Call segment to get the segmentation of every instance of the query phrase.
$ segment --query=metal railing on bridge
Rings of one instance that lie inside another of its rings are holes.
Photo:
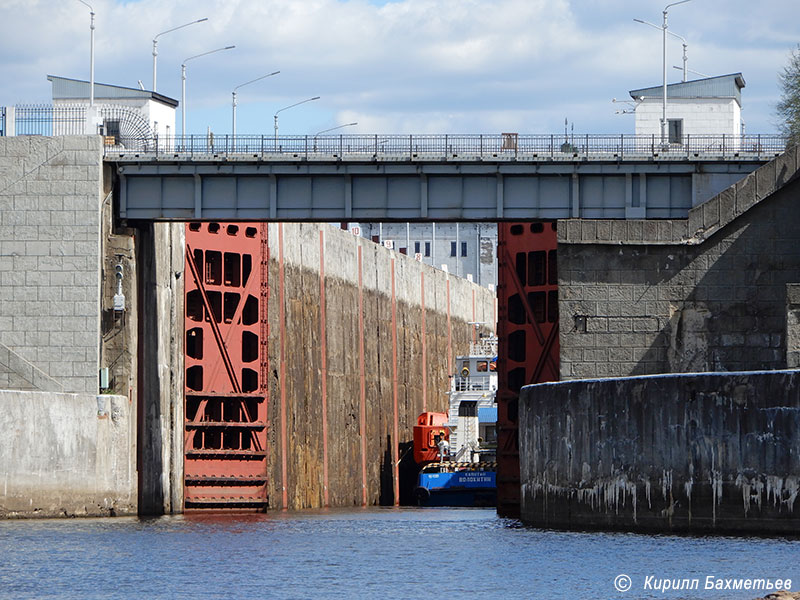
[[[133,152],[154,156],[167,155],[180,159],[213,158],[221,156],[236,158],[268,158],[272,160],[404,160],[627,160],[657,158],[695,160],[743,159],[764,160],[784,151],[788,138],[777,134],[716,135],[685,135],[679,141],[663,142],[660,135],[606,134],[561,135],[557,134],[410,134],[406,135],[358,134],[281,136],[257,135],[217,135],[153,136],[148,121],[133,108],[98,104],[97,110],[106,138],[106,156],[111,159]],[[40,135],[44,136],[81,135],[86,131],[87,105],[19,105],[12,108],[0,107],[0,135]]]
[[[662,143],[660,136],[623,134],[616,135],[590,134],[569,136],[542,134],[506,134],[380,135],[344,134],[329,136],[304,135],[300,136],[216,135],[161,136],[150,140],[139,140],[136,146],[149,148],[148,155],[167,155],[180,159],[196,159],[221,157],[248,158],[327,160],[527,160],[622,160],[654,157],[691,160],[745,159],[762,160],[783,152],[788,142],[785,136],[769,134],[727,135],[684,135],[680,142]],[[110,158],[125,152],[126,148],[108,146],[105,154]]]

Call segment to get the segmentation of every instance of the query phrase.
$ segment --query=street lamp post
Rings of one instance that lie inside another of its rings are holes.
[[[662,102],[661,138],[662,146],[665,142],[666,138],[666,131],[667,119],[666,115],[667,97],[667,60],[666,45],[668,26],[668,8],[691,1],[689,0],[680,0],[680,1],[668,4],[663,11],[663,48],[662,52],[663,64]]]
[[[680,40],[681,40],[683,49],[683,65],[682,69],[683,73],[683,82],[686,82],[688,78],[687,75],[689,70],[688,67],[688,61],[687,50],[688,46],[685,38],[671,31],[667,31],[667,33]],[[660,26],[644,20],[634,18],[633,21],[640,23],[645,24],[659,30],[663,29]],[[680,68],[679,66],[674,68]]]
[[[323,130],[316,133],[315,136],[316,137],[324,133],[328,133],[328,132],[347,127],[353,126],[357,126],[358,124],[357,122],[353,122],[351,123],[343,124],[338,126]]]
[[[317,132],[314,136],[314,142],[313,147],[315,153],[316,151],[316,146],[317,138],[319,135],[343,128],[353,126],[357,126],[358,124],[356,121],[351,123],[343,124],[327,129]]]
[[[232,92],[232,135],[235,145],[236,127],[236,108],[237,104],[236,100],[237,94],[236,90],[247,85],[278,74],[280,73],[280,71],[276,71],[252,80],[235,87]]]
[[[90,18],[91,16],[90,25],[90,107],[94,107],[94,43],[95,21],[95,13],[91,5],[83,0],[78,0],[90,9]]]
[[[152,52],[153,60],[153,78],[152,91],[157,91],[157,57],[158,53],[157,51],[158,37],[165,34],[187,27],[194,24],[203,22],[208,20],[208,18],[203,18],[175,27],[157,34],[153,39],[153,48]]]
[[[231,45],[225,47],[219,48],[187,58],[182,62],[181,67],[182,91],[181,99],[182,113],[181,112],[182,120],[182,125],[181,134],[183,138],[185,138],[186,132],[186,63],[191,60],[214,53],[235,48],[235,45]]]
[[[320,99],[321,97],[317,96],[293,104],[283,108],[279,109],[274,115],[274,142],[275,150],[277,150],[278,144],[278,114],[281,112],[308,102],[313,101]]]

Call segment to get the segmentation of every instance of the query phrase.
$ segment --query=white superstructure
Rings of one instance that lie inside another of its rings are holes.
[[[477,343],[471,344],[469,355],[456,357],[456,373],[452,375],[449,396],[448,426],[450,430],[450,459],[457,462],[493,461],[496,450],[496,435],[497,405],[495,399],[497,387],[497,375],[495,368],[497,353],[497,337],[481,337]]]

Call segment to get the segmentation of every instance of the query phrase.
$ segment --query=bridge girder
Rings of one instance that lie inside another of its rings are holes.
[[[122,219],[172,221],[200,220],[329,221],[487,221],[578,218],[598,219],[685,218],[690,208],[711,197],[759,167],[760,161],[639,161],[469,162],[447,161],[404,162],[334,161],[329,162],[216,160],[143,161],[114,159],[119,182],[119,215]]]

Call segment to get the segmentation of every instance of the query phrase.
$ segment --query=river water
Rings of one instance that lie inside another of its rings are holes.
[[[498,518],[494,510],[462,509],[373,508],[238,516],[187,516],[150,519],[124,518],[0,522],[0,598],[57,598],[61,599],[140,598],[378,598],[382,599],[539,598],[590,599],[623,598],[756,598],[768,592],[704,590],[708,575],[717,580],[751,578],[792,579],[792,588],[800,590],[800,540],[721,537],[688,537],[546,531],[521,527],[517,522]],[[661,580],[699,579],[699,589],[681,591],[650,589]],[[622,573],[631,577],[631,589],[623,594],[613,584]]]

